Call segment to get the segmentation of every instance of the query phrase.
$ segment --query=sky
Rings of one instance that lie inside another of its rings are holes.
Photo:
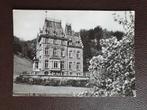
[[[74,32],[78,32],[82,29],[91,29],[97,27],[95,26],[99,26],[110,31],[124,31],[122,26],[116,22],[114,20],[114,16],[111,14],[115,13],[118,14],[123,17],[124,15],[124,11],[94,11],[82,10],[84,11],[74,10],[70,11],[64,10],[47,10],[47,12],[46,14],[46,10],[13,10],[13,34],[19,38],[23,40],[31,40],[37,37],[37,33],[39,32],[39,28],[42,28],[44,23],[45,17],[48,17],[53,19],[57,19],[62,21],[62,27],[64,28],[66,23],[70,23],[72,26],[72,30],[76,31]]]

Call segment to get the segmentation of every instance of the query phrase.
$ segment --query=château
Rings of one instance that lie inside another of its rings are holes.
[[[83,71],[83,46],[81,38],[79,33],[72,30],[72,28],[71,24],[67,24],[65,25],[65,29],[63,29],[61,20],[59,20],[48,18],[46,16],[43,27],[40,30],[37,36],[36,53],[36,55],[34,59],[33,68],[33,73],[37,75],[41,75],[58,76],[65,76],[80,77],[84,76]]]

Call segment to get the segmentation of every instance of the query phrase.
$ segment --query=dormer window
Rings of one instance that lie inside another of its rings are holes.
[[[49,21],[47,21],[46,26],[48,27],[52,27],[52,23]]]

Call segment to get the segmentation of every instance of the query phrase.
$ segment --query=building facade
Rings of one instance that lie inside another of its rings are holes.
[[[59,20],[57,20],[46,18],[44,24],[43,28],[42,28],[37,36],[36,55],[35,59],[34,57],[33,69],[33,73],[37,75],[41,75],[60,76],[76,76],[76,77],[80,76],[84,76],[83,71],[83,46],[81,38],[79,33],[74,32],[72,29],[71,24],[66,24],[65,29],[62,28],[61,21]]]

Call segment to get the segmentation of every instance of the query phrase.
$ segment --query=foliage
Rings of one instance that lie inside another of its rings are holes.
[[[71,79],[61,78],[63,79],[59,78],[52,78],[48,76],[48,78],[37,77],[37,79],[35,76],[35,78],[28,75],[29,76],[22,74],[24,75],[21,75],[17,77],[16,78],[15,82],[18,83],[23,83],[35,85],[39,85],[52,86],[66,86],[81,87],[86,87],[86,85],[88,82],[88,80],[82,79],[77,79],[79,80],[75,79]]]
[[[89,62],[92,57],[97,55],[101,53],[101,49],[100,42],[99,43],[100,39],[105,38],[109,38],[113,35],[115,35],[119,40],[123,38],[122,37],[124,33],[119,31],[114,32],[106,30],[107,29],[103,29],[99,26],[97,26],[93,29],[85,30],[81,30],[80,33],[81,38],[84,46],[83,51],[83,55],[84,71],[88,71],[89,63]]]
[[[113,32],[112,35],[115,36],[116,36],[117,40],[121,40],[124,35],[124,33],[120,31],[115,31],[117,32]]]
[[[36,39],[29,41],[24,41],[15,36],[14,37],[13,48],[14,54],[20,55],[24,57],[30,58],[32,61],[35,55],[35,50],[36,46],[35,48],[36,43]]]
[[[14,53],[17,54],[20,52],[21,52],[22,48],[21,46],[20,39],[14,36],[13,49]]]
[[[125,33],[124,37],[120,40],[118,41],[116,37],[113,37],[115,36],[106,39],[102,39],[100,40],[100,44],[102,48],[102,54],[99,55],[92,58],[90,61],[89,72],[90,70],[90,84],[91,84],[93,88],[91,92],[89,93],[83,93],[83,95],[96,96],[135,96],[135,80],[134,61],[134,17],[132,12],[126,13],[125,11],[125,17],[123,18],[115,17],[115,21],[119,22],[124,27]],[[126,18],[126,16],[128,17],[130,18]]]

